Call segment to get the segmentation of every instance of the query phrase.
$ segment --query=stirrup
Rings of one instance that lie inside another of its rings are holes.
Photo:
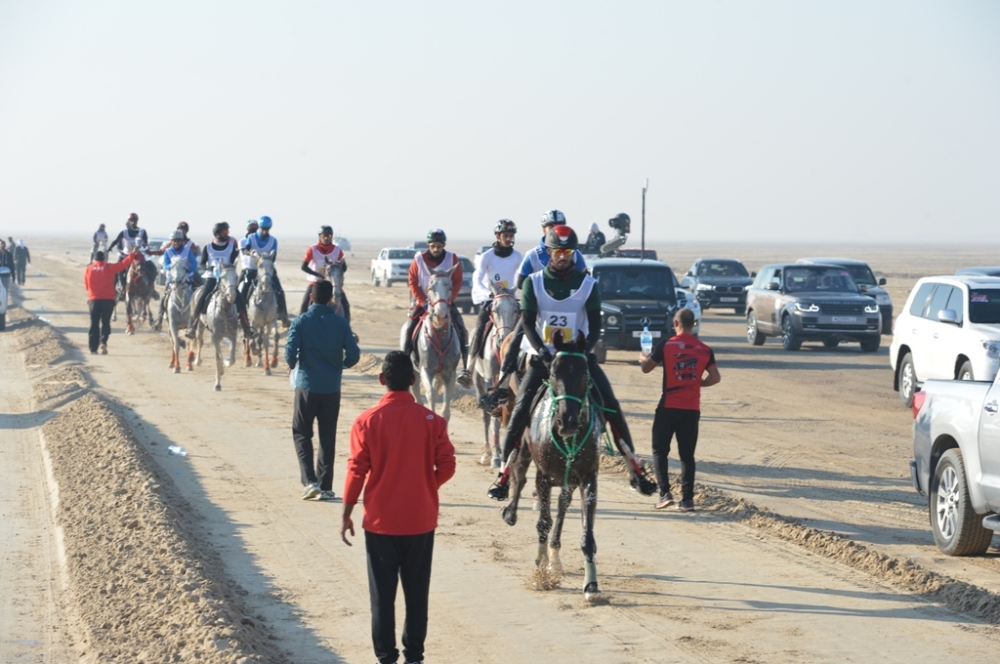
[[[470,388],[472,384],[472,378],[470,373],[468,369],[463,369],[456,378],[456,380],[462,387],[466,388]]]
[[[497,480],[490,486],[487,493],[488,497],[494,500],[503,502],[509,499],[509,478],[505,478],[502,472]]]

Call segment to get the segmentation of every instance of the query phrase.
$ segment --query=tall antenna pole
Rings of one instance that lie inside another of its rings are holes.
[[[642,196],[641,237],[641,258],[645,259],[645,222],[646,200],[646,195],[648,188],[648,178],[646,178],[642,191]]]

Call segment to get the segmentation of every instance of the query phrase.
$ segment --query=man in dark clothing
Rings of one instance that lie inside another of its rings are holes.
[[[454,448],[448,437],[447,421],[415,402],[409,390],[415,379],[413,365],[406,352],[392,351],[384,359],[379,381],[388,389],[379,404],[358,416],[351,428],[351,449],[344,489],[341,538],[350,547],[346,533],[355,534],[351,516],[364,488],[364,528],[371,607],[372,638],[377,661],[382,664],[396,663],[399,653],[396,644],[394,607],[397,588],[401,582],[405,599],[406,613],[402,636],[403,654],[407,663],[423,662],[428,619],[429,593],[434,537],[439,511],[438,491],[454,474],[456,465]]]
[[[293,421],[293,439],[299,461],[302,482],[304,486],[303,499],[334,500],[332,487],[336,432],[341,400],[341,382],[343,367],[353,367],[360,359],[360,351],[347,321],[329,306],[333,293],[333,283],[322,281],[314,286],[314,302],[307,312],[294,319],[289,327],[285,350],[285,359],[290,371],[297,369]],[[319,435],[319,451],[314,470],[312,437],[314,421],[318,421]]]
[[[601,232],[598,223],[592,223],[589,235],[584,247],[581,252],[589,255],[599,255],[601,252],[601,248],[606,242],[606,236]]]
[[[684,308],[674,316],[675,335],[657,346],[649,356],[640,355],[642,373],[649,373],[659,364],[663,365],[663,394],[655,413],[652,434],[652,445],[656,478],[661,495],[655,507],[661,510],[675,503],[669,485],[667,461],[672,437],[676,434],[679,454],[682,466],[682,499],[679,505],[680,511],[693,511],[695,465],[694,454],[697,442],[700,416],[700,388],[718,384],[721,379],[712,350],[691,333],[695,322],[693,311]]]
[[[25,281],[26,268],[30,261],[30,253],[23,240],[19,238],[17,246],[13,248],[14,259],[16,275],[16,281],[18,285],[24,285]]]
[[[15,273],[14,256],[12,252],[8,251],[6,243],[0,239],[0,281],[2,281],[4,288],[9,297],[11,285],[13,281]]]

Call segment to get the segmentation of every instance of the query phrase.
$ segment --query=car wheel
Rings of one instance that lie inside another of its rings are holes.
[[[734,313],[738,316],[742,316],[746,315],[746,307],[744,306],[740,306],[742,307],[738,307],[734,308]]]
[[[753,345],[759,346],[764,344],[766,336],[759,331],[756,322],[755,314],[752,310],[747,316],[747,341]]]
[[[823,345],[828,348],[837,348],[839,344],[839,340],[833,339],[823,339]]]
[[[907,408],[912,408],[913,396],[917,390],[917,379],[914,368],[911,353],[906,353],[900,362],[898,371],[899,371],[898,383],[899,387],[899,394],[903,405]]]
[[[993,531],[982,526],[980,516],[973,510],[968,491],[963,459],[960,450],[953,448],[945,452],[938,463],[931,481],[928,505],[932,530],[938,547],[945,554],[954,556],[977,555],[984,553],[991,544]]]
[[[879,349],[881,341],[881,337],[880,335],[868,340],[860,342],[862,352],[875,352]]]
[[[371,284],[374,288],[379,286],[379,280],[376,275],[376,274],[373,270],[371,273]]]
[[[384,287],[389,288],[392,284],[392,280],[391,280],[386,277],[386,278],[383,279],[383,283]]]
[[[966,360],[959,369],[957,376],[957,380],[971,381],[975,380],[971,363],[969,360]]]
[[[782,321],[782,346],[787,351],[798,351],[801,347],[801,340],[796,334],[793,325],[789,316],[785,316]]]

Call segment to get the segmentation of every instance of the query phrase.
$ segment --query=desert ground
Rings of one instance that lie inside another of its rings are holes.
[[[515,527],[507,527],[485,492],[496,471],[479,465],[483,429],[472,393],[461,391],[448,428],[458,456],[457,474],[442,490],[432,586],[427,662],[910,662],[937,661],[994,662],[1000,638],[1000,540],[981,558],[947,558],[933,545],[925,501],[910,486],[911,415],[893,390],[886,335],[878,353],[861,353],[856,343],[783,352],[775,339],[758,348],[745,343],[743,318],[709,309],[702,319],[701,338],[714,348],[723,382],[703,392],[695,513],[652,510],[653,501],[629,489],[627,479],[609,459],[601,473],[596,533],[602,602],[591,606],[583,600],[578,510],[567,517],[562,558],[567,572],[555,589],[538,590],[533,582],[534,520],[528,500]],[[167,337],[144,326],[128,337],[120,315],[106,356],[90,356],[86,349],[88,314],[82,279],[90,244],[28,238],[34,260],[0,340],[0,662],[370,662],[372,658],[363,538],[349,548],[339,540],[340,503],[303,502],[291,432],[292,394],[282,363],[271,377],[237,359],[215,393],[211,350],[195,371],[171,374]],[[735,256],[753,271],[763,264],[811,255],[846,255],[867,260],[887,286],[898,312],[917,277],[996,262],[996,247],[725,245],[652,245],[680,277],[698,255]],[[351,421],[379,399],[378,359],[396,346],[408,304],[405,286],[372,288],[367,267],[383,243],[358,243],[350,251],[346,285],[363,359],[344,375],[334,490],[341,494]],[[642,375],[633,352],[610,351],[605,369],[626,412],[638,451],[647,459],[660,373]],[[305,287],[299,259],[310,241],[283,239],[277,268],[293,311]],[[448,247],[472,258],[477,244]],[[538,238],[526,232],[518,247],[527,250]],[[174,444],[186,447],[187,457],[167,455]]]

